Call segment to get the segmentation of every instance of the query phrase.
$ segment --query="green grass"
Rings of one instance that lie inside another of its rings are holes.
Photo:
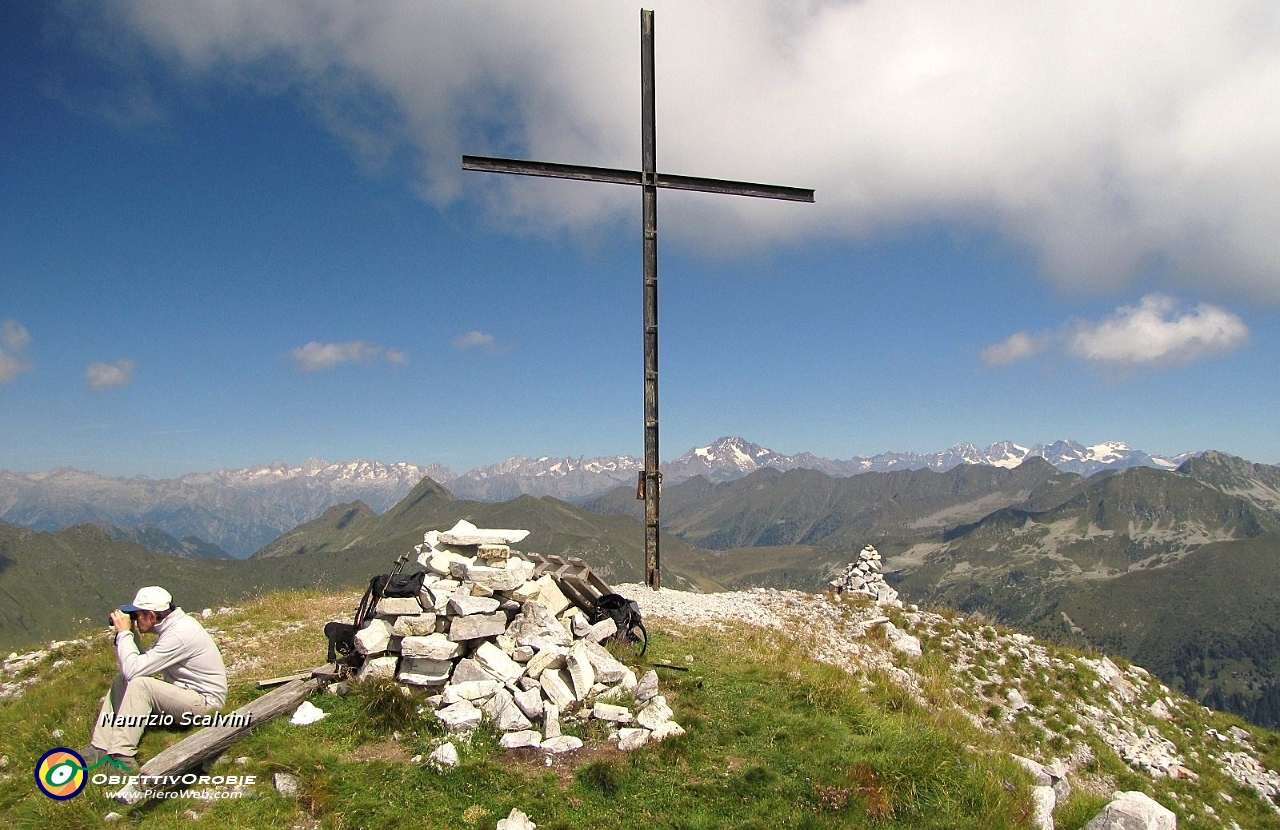
[[[54,670],[51,659],[32,670],[41,682],[18,699],[0,703],[0,752],[9,762],[0,775],[0,827],[97,827],[109,811],[125,815],[117,827],[161,828],[188,824],[188,810],[221,830],[270,826],[312,828],[492,827],[517,806],[543,829],[601,826],[672,828],[1022,828],[1029,822],[1031,781],[1008,754],[1067,756],[1084,743],[1093,758],[1071,773],[1073,793],[1056,811],[1057,830],[1078,830],[1096,815],[1114,790],[1143,790],[1179,813],[1179,827],[1280,827],[1277,817],[1246,789],[1202,763],[1200,781],[1154,780],[1131,770],[1095,734],[1068,734],[1072,699],[1094,700],[1093,678],[1066,649],[1054,669],[1020,673],[1009,664],[996,696],[1013,683],[1036,705],[1005,724],[1003,708],[959,682],[950,659],[921,626],[927,653],[910,665],[918,689],[906,690],[886,671],[853,674],[812,660],[796,638],[744,627],[717,632],[672,627],[653,622],[647,659],[617,650],[639,673],[659,663],[689,668],[686,672],[658,667],[662,690],[688,734],[624,754],[609,744],[607,725],[564,718],[564,730],[587,741],[583,751],[551,760],[536,751],[502,752],[495,732],[484,727],[459,747],[461,766],[441,772],[410,759],[430,754],[446,737],[418,690],[407,695],[395,684],[353,684],[345,696],[318,694],[311,700],[329,715],[313,726],[294,727],[283,717],[259,727],[209,767],[212,774],[257,775],[258,783],[240,800],[164,800],[128,807],[108,801],[97,784],[66,803],[40,796],[30,777],[35,760],[52,746],[83,747],[97,703],[116,667],[105,641],[54,655],[69,662]],[[229,708],[261,695],[252,681],[319,663],[323,653],[322,622],[356,601],[354,597],[295,591],[268,597],[212,621],[229,664],[252,659],[252,667],[232,678]],[[1210,727],[1224,733],[1238,719],[1190,707],[1186,719],[1155,724],[1186,755],[1206,746],[1199,736]],[[148,730],[140,750],[144,760],[185,735],[177,730]],[[1253,728],[1261,758],[1273,769],[1280,752],[1280,735]],[[289,773],[301,782],[298,798],[281,797],[271,782],[276,773]],[[981,641],[993,642],[996,629],[986,626]],[[1210,803],[1223,821],[1202,814]]]
[[[283,717],[261,726],[217,760],[212,774],[256,774],[257,786],[238,800],[200,801],[173,798],[126,808],[102,797],[107,788],[91,784],[70,802],[54,802],[39,794],[30,778],[36,758],[55,745],[84,746],[97,702],[116,668],[107,647],[84,652],[68,666],[45,672],[38,690],[0,705],[0,751],[10,759],[0,791],[0,817],[12,827],[95,827],[112,810],[126,817],[116,827],[166,827],[189,821],[182,815],[191,809],[220,830],[244,827],[400,828],[408,825],[489,828],[518,806],[544,829],[623,825],[664,828],[794,827],[1013,828],[1024,826],[1029,806],[1025,776],[999,754],[971,752],[957,734],[884,677],[873,677],[866,693],[859,678],[810,660],[795,646],[775,636],[746,630],[723,633],[655,631],[643,670],[651,663],[694,664],[686,673],[659,668],[662,689],[688,733],[625,755],[609,744],[604,726],[565,719],[566,730],[587,740],[584,750],[546,764],[540,752],[501,752],[495,733],[481,729],[469,744],[459,744],[461,765],[441,772],[408,759],[434,750],[443,734],[417,693],[406,698],[395,686],[355,685],[347,696],[317,695],[312,700],[330,715],[315,725],[295,728]],[[231,706],[257,695],[250,679],[286,672],[323,644],[296,645],[309,629],[270,639],[270,632],[303,619],[316,594],[287,594],[252,604],[233,617],[216,619],[229,638],[256,636],[264,641],[264,664],[232,682]],[[144,760],[182,737],[180,731],[148,730],[139,752]],[[295,775],[302,786],[297,800],[277,794],[271,779],[278,771]]]

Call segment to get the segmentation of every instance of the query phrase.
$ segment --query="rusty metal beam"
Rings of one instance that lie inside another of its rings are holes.
[[[645,559],[646,584],[655,591],[660,588],[661,575],[660,548],[660,506],[661,474],[659,470],[658,337],[658,298],[656,148],[654,45],[654,20],[652,11],[641,9],[641,87],[643,258],[642,288],[643,298],[644,397]]]
[[[559,178],[637,186],[643,185],[644,180],[642,171],[468,155],[463,157],[463,170]],[[667,189],[693,191],[811,203],[815,201],[814,190],[810,189],[662,173],[654,173],[654,186]]]

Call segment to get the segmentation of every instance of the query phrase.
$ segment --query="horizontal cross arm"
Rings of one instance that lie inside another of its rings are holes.
[[[550,177],[631,185],[647,184],[641,171],[475,156],[464,156],[462,166],[464,170]],[[814,191],[809,189],[725,180],[657,173],[653,177],[652,185],[663,188],[806,202],[815,202]]]
[[[550,177],[634,185],[643,184],[641,173],[636,171],[555,163],[463,155],[462,166],[464,170]]]
[[[794,187],[715,179],[658,173],[656,177],[656,186],[670,189],[685,190],[804,202],[815,202],[814,190]]]

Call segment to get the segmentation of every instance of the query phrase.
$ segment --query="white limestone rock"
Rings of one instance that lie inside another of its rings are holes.
[[[642,728],[623,728],[619,730],[619,738],[618,749],[621,751],[632,751],[645,745],[649,740],[651,734],[649,730]]]
[[[450,640],[446,635],[438,633],[432,633],[425,636],[405,636],[400,642],[400,652],[404,657],[421,658],[436,660],[450,660],[462,656],[465,652],[465,648],[458,642]]]
[[[491,567],[483,565],[473,564],[466,566],[463,576],[475,584],[496,592],[515,590],[524,584],[532,575],[535,566],[530,562],[515,558],[504,561],[503,567]],[[458,574],[458,564],[451,566],[451,573]]]
[[[541,743],[539,747],[542,751],[553,754],[560,754],[575,751],[582,748],[584,744],[582,740],[574,736],[568,735],[557,735],[557,736],[545,738]]]
[[[537,825],[531,821],[525,813],[517,808],[513,808],[507,817],[498,821],[495,830],[535,830]]]
[[[655,670],[649,670],[640,678],[633,692],[634,698],[638,703],[643,703],[649,700],[658,694],[658,677]]]
[[[393,655],[383,655],[366,659],[357,674],[357,681],[367,681],[390,680],[394,678],[396,673],[398,658]]]
[[[513,695],[514,701],[524,715],[531,719],[536,719],[544,716],[546,705],[543,700],[540,687],[536,686],[523,690]]]
[[[507,732],[517,732],[532,729],[532,723],[519,708],[510,692],[505,689],[500,689],[495,694],[482,708],[483,712],[489,716],[500,731]]]
[[[1121,700],[1126,703],[1131,702],[1136,698],[1137,692],[1132,683],[1125,677],[1123,672],[1108,657],[1104,656],[1097,661],[1085,661],[1100,677],[1103,683],[1107,684],[1117,696]]]
[[[618,684],[625,680],[629,673],[634,679],[634,674],[629,669],[610,654],[608,650],[588,638],[583,642],[581,647],[586,654],[595,673],[596,681],[611,686]]]
[[[399,682],[410,685],[427,686],[440,685],[448,682],[453,665],[451,661],[426,658],[403,657],[401,661],[396,677]]]
[[[510,633],[514,638],[517,645],[526,645],[541,650],[553,646],[569,646],[572,640],[568,633],[547,606],[537,601],[531,601],[523,604],[519,615],[512,621]]]
[[[452,742],[446,742],[440,746],[428,756],[428,763],[437,768],[452,767],[458,765],[460,761],[457,749]]]
[[[639,724],[649,730],[654,730],[671,719],[674,713],[666,701],[665,696],[657,695],[650,699],[639,712],[636,719]]]
[[[527,580],[524,584],[508,593],[509,597],[517,602],[522,603],[536,599],[540,591],[540,587],[537,582]]]
[[[1083,830],[1176,830],[1177,822],[1175,814],[1142,792],[1114,792],[1111,802],[1085,826]]]
[[[504,734],[500,740],[500,747],[508,750],[522,748],[538,748],[541,743],[541,736],[536,730],[523,730],[522,731],[510,732]]]
[[[1036,786],[1051,786],[1053,778],[1047,768],[1043,765],[1029,758],[1015,754],[1011,754],[1011,758],[1030,773]]]
[[[616,635],[618,631],[616,621],[609,617],[607,617],[591,626],[583,637],[594,643],[600,643],[607,639]]]
[[[445,686],[442,695],[442,702],[447,706],[463,701],[475,702],[490,698],[503,688],[501,683],[492,679],[477,681],[453,682]]]
[[[595,673],[590,661],[590,657],[585,650],[576,645],[571,649],[566,661],[566,669],[568,673],[575,698],[579,700],[585,700],[590,693],[595,682]]]
[[[1009,689],[1005,697],[1010,709],[1015,712],[1030,708],[1030,704],[1025,699],[1021,693],[1016,689]]]
[[[436,575],[447,578],[452,578],[454,566],[460,564],[468,564],[473,561],[473,558],[451,550],[442,549],[426,551],[418,558],[419,563]]]
[[[455,665],[451,679],[452,683],[463,683],[475,681],[492,681],[497,680],[475,660],[469,657],[458,661]]]
[[[375,618],[367,623],[366,627],[357,632],[354,636],[356,648],[359,653],[366,655],[376,654],[387,650],[392,634],[392,627],[384,620]]]
[[[686,734],[686,730],[673,720],[668,720],[652,730],[650,739],[655,742],[659,742],[669,737],[678,737]]]
[[[460,520],[454,527],[447,531],[440,532],[438,538],[441,543],[459,546],[492,545],[512,545],[517,544],[529,535],[530,531],[521,529],[482,529],[465,520]]]
[[[468,700],[460,700],[435,712],[435,716],[443,723],[447,731],[454,733],[470,732],[478,726],[482,719],[482,713]]]
[[[546,702],[543,707],[543,717],[544,739],[551,739],[560,737],[562,733],[559,715],[560,709],[556,704],[550,702]]]
[[[437,621],[435,613],[427,614],[407,615],[398,617],[392,626],[392,635],[402,637],[420,637],[429,636],[437,631]]]
[[[562,710],[573,704],[576,700],[570,681],[563,669],[547,669],[541,673],[540,680],[542,691],[546,698]]]
[[[535,582],[539,589],[537,597],[537,601],[545,606],[555,618],[571,606],[572,602],[566,597],[556,584],[551,576],[543,573]]]
[[[472,656],[484,669],[501,681],[508,683],[513,683],[525,672],[525,666],[518,663],[491,642],[484,642],[475,651]]]
[[[560,648],[554,647],[538,651],[525,665],[526,675],[532,678],[539,678],[546,669],[561,669],[566,665],[567,652]]]
[[[449,615],[457,616],[466,616],[476,614],[492,614],[499,609],[500,601],[489,597],[463,596],[455,593],[450,599],[447,605]]]
[[[417,597],[385,597],[379,600],[374,613],[380,616],[395,617],[403,615],[421,615],[423,609]]]
[[[1053,812],[1056,806],[1056,794],[1051,786],[1034,786],[1032,793],[1032,811],[1031,822],[1032,830],[1054,830]]]
[[[918,637],[904,633],[900,633],[900,635],[892,641],[891,646],[894,650],[899,652],[911,658],[919,658],[923,654],[921,642]]]
[[[460,617],[454,617],[450,622],[448,637],[451,641],[460,642],[498,636],[506,631],[507,623],[505,614],[499,611],[491,614],[477,614]]]
[[[592,717],[596,719],[617,723],[631,723],[634,717],[631,711],[625,707],[606,703],[596,702],[592,710]]]
[[[280,772],[274,774],[273,782],[276,790],[280,795],[286,798],[293,798],[297,797],[300,791],[300,783],[298,778],[292,774]]]

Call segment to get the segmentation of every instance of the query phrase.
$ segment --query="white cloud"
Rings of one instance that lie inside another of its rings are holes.
[[[32,372],[34,367],[25,354],[31,338],[26,328],[10,318],[0,325],[0,386],[8,384],[22,374]]]
[[[656,1],[659,165],[670,172],[816,187],[817,206],[685,194],[663,202],[664,239],[734,250],[807,236],[856,237],[937,221],[995,233],[1034,252],[1051,278],[1076,289],[1118,290],[1155,265],[1198,294],[1280,300],[1280,116],[1280,12],[1271,0],[1176,0],[1102,4],[1005,0],[839,0],[799,3],[782,0]],[[395,2],[317,5],[299,0],[227,0],[195,4],[142,0],[120,7],[83,40],[99,42],[122,29],[176,66],[181,76],[236,83],[273,92],[300,90],[324,123],[373,164],[410,156],[417,189],[437,206],[462,198],[482,200],[497,224],[520,231],[550,232],[631,218],[635,197],[625,188],[462,173],[463,152],[631,168],[638,162],[638,16],[634,7],[585,0],[548,4]]]
[[[495,339],[492,335],[477,331],[470,331],[456,337],[451,341],[454,348],[459,350],[480,349],[490,353],[496,352],[499,348]]]
[[[0,343],[7,349],[14,352],[24,351],[30,342],[30,335],[25,327],[10,319],[0,325]]]
[[[982,350],[981,357],[988,365],[1003,366],[1032,357],[1051,348],[1088,363],[1123,370],[1144,367],[1164,368],[1235,351],[1249,340],[1249,329],[1242,319],[1226,309],[1204,303],[1186,306],[1166,295],[1155,293],[1143,296],[1136,306],[1123,306],[1099,322],[1073,321],[1052,332],[1037,333],[1019,332]]]
[[[98,362],[91,363],[87,366],[84,374],[86,383],[90,389],[97,391],[104,391],[123,387],[129,385],[132,381],[135,364],[129,360],[120,360],[113,364]]]
[[[1250,330],[1239,317],[1221,308],[1202,303],[1191,309],[1181,308],[1175,299],[1160,294],[1144,296],[1138,305],[1121,307],[1114,315],[1098,323],[1079,323],[1067,338],[1066,349],[1069,354],[1091,362],[1126,366],[1183,364],[1206,356],[1234,351],[1247,342]]]
[[[331,369],[339,365],[352,363],[365,364],[381,360],[394,364],[404,364],[408,359],[404,352],[360,341],[350,341],[338,343],[323,343],[312,341],[303,346],[294,348],[290,352],[294,359],[299,370],[305,372],[312,372]]]
[[[981,357],[986,364],[997,366],[1006,366],[1023,359],[1029,358],[1041,352],[1048,344],[1048,339],[1042,336],[1035,336],[1025,332],[1018,332],[1011,336],[1003,342],[991,345],[982,350]]]

